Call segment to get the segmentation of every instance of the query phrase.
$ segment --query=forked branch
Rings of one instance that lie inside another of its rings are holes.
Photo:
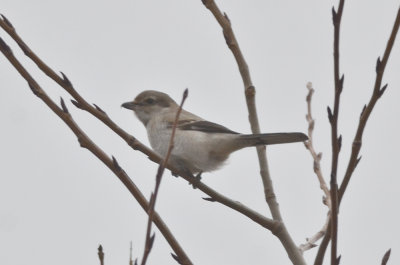
[[[395,41],[400,25],[400,9],[399,7],[391,33],[384,52],[383,59],[378,58],[376,68],[376,77],[371,97],[367,105],[364,106],[361,112],[356,134],[354,138],[350,157],[342,183],[338,192],[338,207],[343,197],[352,175],[360,160],[359,154],[362,143],[362,137],[368,120],[377,102],[383,94],[387,87],[387,84],[382,87],[382,83],[383,75]],[[317,254],[314,265],[322,265],[325,252],[331,237],[331,233],[327,233],[322,241]]]
[[[133,136],[129,134],[120,127],[98,106],[89,104],[75,89],[65,74],[61,73],[62,77],[61,77],[41,60],[21,39],[10,22],[3,16],[0,20],[0,25],[17,43],[25,53],[25,55],[29,58],[48,76],[68,92],[74,99],[72,102],[75,106],[90,113],[95,117],[101,121],[123,139],[130,147],[143,153],[152,161],[159,164],[162,160],[162,158],[146,146],[139,141]],[[221,194],[206,185],[202,182],[195,179],[176,168],[172,165],[168,163],[167,168],[180,176],[190,183],[195,183],[196,187],[210,197],[213,201],[221,203],[230,208],[235,210],[249,218],[260,225],[272,231],[279,230],[279,223],[271,219],[266,217],[244,205]]]
[[[81,147],[86,148],[108,167],[121,181],[146,212],[149,208],[149,204],[141,192],[122,168],[114,157],[110,157],[87,136],[81,128],[77,125],[69,112],[63,99],[61,99],[61,108],[50,98],[32,76],[28,72],[16,58],[8,45],[0,37],[0,50],[14,67],[27,82],[33,93],[43,101],[73,132],[77,137]],[[191,265],[192,263],[169,229],[158,214],[154,213],[153,221],[159,229],[183,264]]]

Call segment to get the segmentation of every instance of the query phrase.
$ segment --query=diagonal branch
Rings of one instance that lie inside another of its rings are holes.
[[[214,0],[201,0],[207,9],[212,13],[219,24],[221,26],[226,43],[234,56],[242,78],[245,91],[246,100],[249,116],[249,120],[252,132],[255,134],[260,133],[260,128],[258,120],[255,98],[255,87],[252,83],[248,66],[241,51],[231,26],[231,22],[226,13],[222,13]],[[274,233],[280,240],[287,252],[293,264],[305,264],[305,260],[287,230],[282,218],[274,190],[268,167],[266,151],[265,146],[259,146],[257,149],[260,167],[260,172],[264,187],[265,198],[271,211],[272,216],[275,221],[279,222],[280,228],[278,233]]]
[[[73,132],[77,137],[81,147],[87,149],[92,153],[108,167],[121,181],[134,197],[145,211],[149,208],[149,204],[143,195],[126,173],[119,165],[117,161],[114,157],[111,158],[88,137],[80,127],[76,124],[68,110],[63,99],[61,99],[61,108],[50,98],[36,81],[15,57],[12,51],[6,43],[0,37],[0,50],[14,67],[27,82],[33,93],[43,101]],[[169,229],[158,214],[154,213],[154,222],[166,239],[174,251],[179,257],[183,264],[191,265],[192,263]]]
[[[146,146],[139,141],[133,136],[129,134],[120,127],[98,106],[89,104],[75,89],[65,74],[62,73],[62,78],[42,61],[22,40],[19,36],[10,22],[3,16],[0,20],[0,25],[17,43],[25,53],[25,55],[29,58],[48,76],[67,91],[75,100],[71,102],[77,107],[88,112],[101,121],[118,135],[132,148],[145,154],[152,161],[159,164],[162,160],[162,158]],[[244,205],[225,196],[219,193],[203,183],[194,179],[190,176],[169,164],[168,163],[167,168],[176,173],[190,183],[195,182],[196,187],[210,197],[215,201],[235,210],[249,218],[260,225],[272,231],[279,230],[279,223],[271,219],[266,217]]]
[[[367,105],[365,105],[361,113],[360,119],[355,137],[353,141],[351,154],[345,174],[338,193],[338,203],[340,204],[352,175],[360,160],[359,154],[361,147],[363,133],[367,122],[377,102],[384,92],[387,87],[387,84],[382,87],[382,80],[386,65],[390,56],[394,44],[400,25],[400,8],[398,8],[397,15],[390,36],[385,49],[382,61],[378,57],[376,68],[376,77],[372,95]],[[331,237],[331,236],[328,232],[322,241],[315,260],[315,265],[320,265],[322,264],[326,249]]]

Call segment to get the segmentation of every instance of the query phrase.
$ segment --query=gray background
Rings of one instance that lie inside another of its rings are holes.
[[[117,1],[1,0],[1,12],[9,18],[23,38],[40,57],[56,70],[65,72],[82,96],[102,107],[115,121],[148,145],[144,127],[132,114],[120,107],[121,103],[130,100],[144,89],[159,89],[179,100],[184,89],[188,86],[190,92],[185,108],[205,118],[244,133],[250,132],[242,84],[233,56],[227,47],[215,19],[199,0]],[[98,264],[96,249],[99,243],[103,244],[106,254],[106,264],[128,264],[129,242],[133,241],[134,256],[142,256],[146,218],[143,211],[115,176],[89,152],[80,148],[73,134],[29,89],[25,82],[4,58],[0,55],[0,108],[2,128],[0,132],[0,264]],[[329,177],[330,157],[330,131],[325,108],[333,103],[333,82],[331,6],[339,1],[221,1],[217,3],[230,17],[257,89],[257,103],[262,132],[306,131],[306,82],[312,81],[316,90],[313,103],[314,115],[316,119],[315,148],[324,153],[322,164],[325,177]],[[387,91],[377,105],[367,126],[361,152],[363,158],[352,179],[340,210],[339,247],[343,264],[380,264],[381,257],[388,248],[393,248],[390,264],[400,264],[398,168],[400,97],[400,44],[396,42],[383,82],[389,84]],[[192,189],[185,181],[171,177],[168,171],[162,183],[157,209],[195,264],[290,264],[279,241],[269,232],[229,208],[202,200],[202,192]],[[342,23],[341,46],[341,70],[346,74],[340,112],[339,131],[343,136],[343,146],[339,164],[339,181],[345,170],[360,111],[371,95],[374,80],[376,58],[383,53],[399,4],[397,0],[373,1],[358,1],[346,2]],[[302,144],[272,146],[268,149],[270,168],[281,209],[289,230],[298,244],[322,227],[327,210],[321,203],[322,193],[312,169],[312,158]],[[255,149],[246,149],[232,155],[229,163],[223,170],[203,175],[204,182],[219,191],[269,216],[264,198]],[[109,154],[115,155],[124,169],[148,197],[152,189],[157,166],[140,153],[131,151],[127,145],[91,116],[77,109],[68,102],[68,106],[77,122]],[[49,80],[27,59],[2,30],[0,36],[10,43],[16,54],[56,102],[60,96],[70,99],[55,83]],[[170,248],[157,230],[155,244],[148,264],[176,264],[169,256]],[[305,252],[305,259],[311,264],[316,253],[316,249]]]

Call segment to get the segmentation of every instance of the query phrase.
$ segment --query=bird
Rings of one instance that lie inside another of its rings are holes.
[[[176,168],[183,173],[198,177],[204,172],[210,172],[219,169],[225,164],[230,154],[243,148],[256,146],[300,142],[306,141],[309,138],[301,132],[281,133],[243,134],[233,131],[219,124],[208,121],[188,111],[182,109],[177,122],[173,148],[168,161]],[[134,100],[121,104],[122,107],[133,111],[146,128],[149,141],[152,148],[159,156],[165,157],[167,153],[174,123],[179,106],[168,94],[154,90],[146,90],[137,95]]]

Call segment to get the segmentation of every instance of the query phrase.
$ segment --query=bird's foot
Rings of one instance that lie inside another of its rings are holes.
[[[196,175],[192,177],[193,179],[194,180],[190,183],[188,184],[191,185],[193,186],[193,189],[197,189],[197,184],[200,183],[201,179],[202,170],[201,172],[200,170],[200,172],[196,174]]]

